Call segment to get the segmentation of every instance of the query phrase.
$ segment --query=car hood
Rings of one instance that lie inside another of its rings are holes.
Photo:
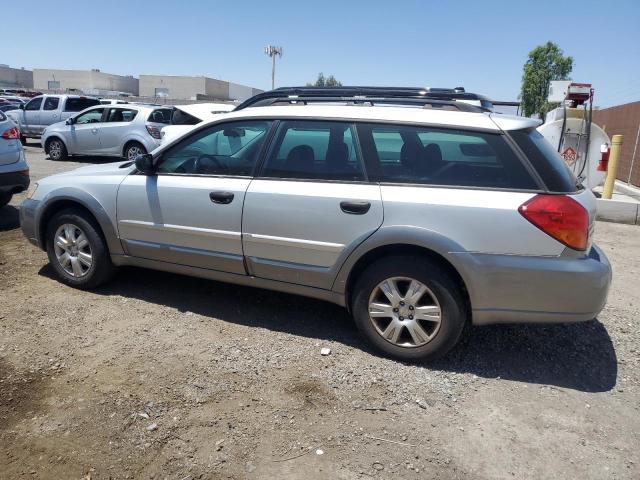
[[[135,168],[134,163],[127,161],[121,161],[119,162],[93,165],[82,167],[69,171],[57,174],[46,178],[51,179],[70,176],[77,177],[86,177],[109,176],[119,176],[124,177],[131,173]]]

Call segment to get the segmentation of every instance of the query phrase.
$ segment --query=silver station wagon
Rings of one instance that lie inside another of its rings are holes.
[[[403,360],[430,359],[444,354],[456,344],[467,325],[522,322],[574,322],[594,319],[604,306],[612,273],[605,255],[592,242],[596,200],[591,192],[581,187],[554,150],[535,129],[535,120],[492,113],[490,100],[460,89],[422,89],[348,87],[328,89],[302,88],[279,89],[257,95],[223,117],[204,123],[137,160],[82,168],[40,180],[20,210],[24,235],[45,251],[60,281],[78,288],[96,288],[111,278],[117,266],[131,265],[298,294],[333,302],[348,308],[365,338],[382,353]]]

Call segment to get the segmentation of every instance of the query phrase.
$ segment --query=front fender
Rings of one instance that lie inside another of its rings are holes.
[[[46,249],[44,238],[46,227],[43,223],[43,219],[48,216],[47,213],[53,207],[62,202],[73,202],[78,204],[85,208],[95,217],[101,228],[108,246],[110,254],[115,255],[124,254],[117,232],[116,227],[104,208],[96,198],[84,190],[73,187],[61,187],[50,192],[43,198],[35,214],[35,235],[43,249]]]

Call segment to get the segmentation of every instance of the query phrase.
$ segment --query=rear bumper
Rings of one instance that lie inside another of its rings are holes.
[[[29,187],[30,181],[27,168],[21,172],[27,172],[25,174],[18,171],[3,173],[0,172],[0,193],[8,193],[12,194],[21,192],[25,190]]]
[[[461,262],[461,272],[466,281],[471,299],[473,323],[477,325],[497,323],[557,323],[586,321],[595,319],[605,305],[612,275],[611,267],[604,253],[594,244],[587,257],[532,257],[501,255],[469,254],[455,254]]]

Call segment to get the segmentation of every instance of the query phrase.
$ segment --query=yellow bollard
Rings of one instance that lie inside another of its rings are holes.
[[[607,199],[611,199],[616,178],[618,159],[623,141],[623,135],[614,135],[612,138],[612,142],[607,170],[607,174],[603,191],[602,198]]]

